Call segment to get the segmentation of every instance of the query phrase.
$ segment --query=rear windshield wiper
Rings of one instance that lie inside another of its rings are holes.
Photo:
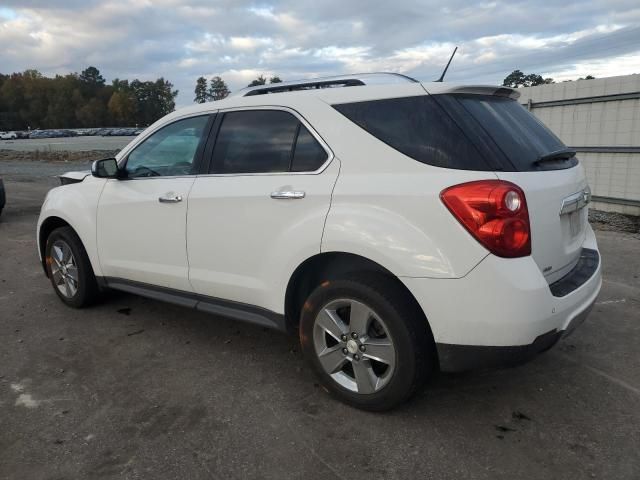
[[[568,160],[576,156],[576,151],[569,148],[565,148],[555,151],[551,152],[547,154],[539,156],[533,163],[535,165],[539,165],[543,163],[557,161]]]

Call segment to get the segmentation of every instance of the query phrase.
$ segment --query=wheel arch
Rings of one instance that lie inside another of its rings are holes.
[[[38,231],[38,247],[41,260],[41,264],[45,273],[48,278],[48,272],[46,266],[46,256],[45,251],[47,239],[54,230],[61,227],[68,227],[72,228],[78,237],[82,240],[76,229],[66,220],[58,216],[53,215],[46,218],[41,224]]]
[[[424,322],[432,341],[434,337],[428,320],[425,313],[412,293],[398,277],[385,267],[365,257],[351,253],[334,251],[319,253],[307,259],[298,266],[289,279],[285,294],[285,316],[287,329],[292,331],[297,328],[300,317],[300,313],[305,301],[314,288],[324,282],[343,277],[350,274],[361,273],[366,273],[383,276],[393,283],[405,294],[417,313],[423,317]]]

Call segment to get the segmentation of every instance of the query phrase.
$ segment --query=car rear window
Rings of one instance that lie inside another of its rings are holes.
[[[492,96],[466,95],[468,96],[455,96],[457,101],[461,103],[465,110],[484,128],[517,171],[535,170],[535,163],[539,158],[552,152],[566,148],[562,141],[545,126],[539,119],[529,112],[514,99]]]
[[[455,169],[489,171],[528,171],[570,167],[577,163],[576,158],[564,163],[541,166],[535,162],[543,156],[567,147],[534,116],[512,99],[496,96],[482,95],[439,94],[361,102],[334,105],[335,109],[378,139],[415,160],[434,166]]]

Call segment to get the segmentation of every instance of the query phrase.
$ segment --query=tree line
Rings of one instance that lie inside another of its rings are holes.
[[[529,74],[525,74],[521,71],[517,69],[510,73],[503,81],[503,86],[515,88],[551,84],[555,83],[554,79],[550,78],[544,78],[540,75],[535,73]],[[588,80],[595,79],[595,77],[591,75],[586,75],[588,76],[579,78],[578,80]]]
[[[98,69],[92,66],[79,73],[46,77],[36,70],[27,70],[20,73],[0,74],[0,130],[14,130],[117,126],[147,126],[175,109],[175,100],[179,91],[173,89],[172,83],[161,77],[154,81],[127,80],[115,79],[109,86]]]
[[[214,76],[209,80],[201,75],[196,81],[196,85],[194,91],[195,95],[194,102],[199,103],[204,103],[208,101],[214,101],[226,98],[230,92],[226,83],[220,76]],[[248,87],[252,87],[267,84],[267,78],[262,75],[260,75],[249,84]],[[268,79],[268,83],[281,83],[282,81],[279,76],[274,76]]]

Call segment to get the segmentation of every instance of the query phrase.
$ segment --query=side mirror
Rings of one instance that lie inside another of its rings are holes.
[[[97,160],[92,163],[91,170],[92,175],[99,178],[120,178],[117,162],[115,158],[108,158],[106,159]]]

